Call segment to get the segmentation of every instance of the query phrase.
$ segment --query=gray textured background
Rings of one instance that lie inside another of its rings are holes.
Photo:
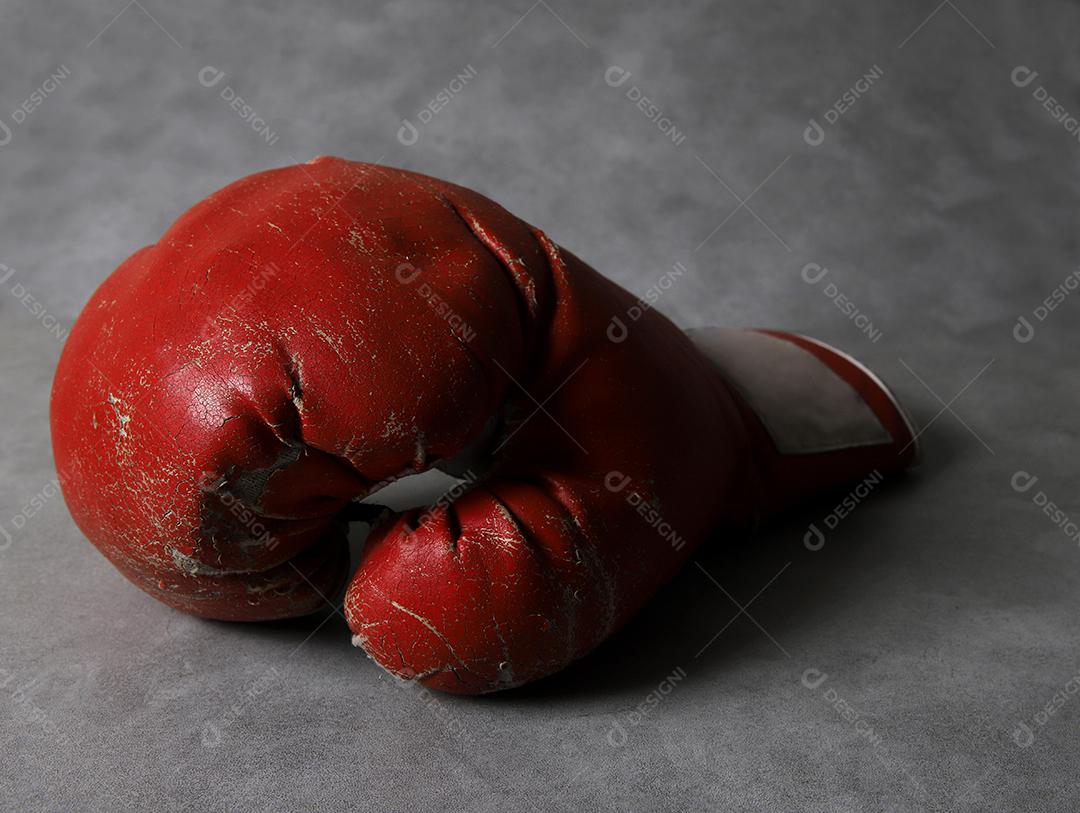
[[[0,597],[0,806],[16,808],[316,809],[955,810],[1077,809],[1080,748],[1079,545],[1036,504],[1050,499],[1076,520],[1078,293],[1040,321],[1033,311],[1076,271],[1077,137],[1035,98],[1049,93],[1080,114],[1079,8],[1063,2],[775,3],[540,3],[230,4],[66,0],[0,4],[0,116],[11,136],[0,149]],[[482,699],[431,698],[391,680],[351,647],[339,616],[247,627],[197,621],[159,606],[122,580],[77,532],[54,488],[46,404],[62,332],[102,278],[194,202],[238,176],[324,154],[379,161],[448,178],[487,193],[622,284],[642,294],[677,261],[688,271],[657,305],[681,324],[767,325],[799,330],[838,344],[882,371],[926,428],[927,463],[917,473],[872,493],[813,553],[801,544],[809,522],[822,522],[830,503],[762,532],[739,551],[708,550],[621,635],[573,669],[531,688]],[[802,133],[875,65],[882,77],[811,147]],[[469,65],[476,74],[406,147],[396,132]],[[650,97],[684,135],[676,145],[626,96],[631,87]],[[226,85],[253,107],[277,137],[268,145],[220,96]],[[831,282],[882,334],[873,342],[825,296]],[[20,124],[17,108],[56,71],[68,74]],[[657,705],[648,699],[676,669],[686,675]],[[808,262],[830,269],[816,286],[799,275]],[[1018,470],[1040,478],[1024,493],[1009,485]],[[198,82],[206,65],[226,72],[214,89]],[[1026,88],[1010,80],[1017,65],[1039,71]],[[604,80],[612,65],[632,72],[618,89]],[[1013,339],[1019,316],[1036,328],[1030,342]]]

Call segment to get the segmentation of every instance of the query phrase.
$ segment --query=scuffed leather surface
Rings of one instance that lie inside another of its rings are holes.
[[[1024,751],[1010,739],[1076,672],[1077,550],[1008,479],[1022,468],[1076,518],[1077,402],[1075,304],[1054,314],[1030,344],[1017,345],[1011,329],[1076,266],[1077,144],[1008,78],[1015,63],[1032,63],[1063,100],[1077,98],[1076,9],[1068,3],[956,5],[996,42],[992,50],[946,5],[902,51],[896,47],[938,4],[699,4],[677,14],[653,4],[551,4],[592,46],[585,50],[540,6],[492,53],[488,47],[527,7],[402,3],[364,19],[342,6],[143,4],[186,44],[180,51],[133,5],[92,50],[84,45],[124,4],[21,4],[3,9],[2,79],[6,113],[57,63],[71,57],[71,92],[42,107],[0,156],[2,260],[68,325],[106,272],[163,231],[185,206],[244,173],[325,153],[384,159],[485,191],[639,295],[678,258],[690,271],[658,305],[680,325],[786,326],[834,343],[879,370],[925,424],[942,407],[897,361],[902,357],[948,402],[991,357],[998,360],[952,407],[994,447],[994,456],[946,412],[927,431],[928,459],[909,482],[876,492],[812,554],[801,536],[832,504],[757,535],[745,557],[708,556],[701,563],[744,605],[789,561],[786,571],[747,609],[792,654],[790,660],[742,616],[697,659],[693,655],[739,611],[696,567],[684,572],[622,635],[550,684],[485,700],[433,703],[401,688],[348,645],[345,621],[281,622],[238,636],[232,625],[204,622],[145,599],[85,542],[56,497],[0,553],[1,665],[68,737],[59,743],[34,723],[33,711],[0,689],[1,795],[21,809],[348,807],[445,809],[882,809],[923,810],[903,772],[882,764],[847,722],[799,680],[810,666],[829,673],[841,696],[880,729],[896,763],[925,783],[943,810],[1071,809],[1080,743],[1074,698]],[[0,298],[0,522],[6,522],[53,478],[45,413],[58,344],[6,291]],[[196,86],[196,71],[219,62],[284,133],[277,152],[252,138],[219,99]],[[395,145],[394,129],[474,56],[479,79],[410,151]],[[674,150],[602,76],[618,60],[686,127],[687,144]],[[801,142],[802,129],[875,60],[887,79],[814,151]],[[794,157],[749,202],[794,249],[791,255],[743,210],[695,255],[692,249],[738,204],[684,149],[692,146],[744,197],[790,152]],[[885,332],[870,344],[798,271],[818,261]],[[625,718],[678,665],[688,677],[635,728]],[[215,749],[202,746],[200,734],[235,704],[245,709]],[[281,675],[251,702],[243,695],[271,666]],[[619,749],[606,740],[617,720],[630,735]],[[109,625],[93,608],[112,607]]]
[[[349,573],[342,511],[350,501],[378,495],[380,486],[464,454],[497,422],[483,475],[450,504],[384,518],[373,528],[343,605],[357,644],[392,673],[430,687],[469,694],[515,687],[565,667],[617,630],[680,568],[708,534],[748,516],[746,487],[753,451],[733,398],[713,367],[679,328],[651,309],[616,343],[606,329],[636,299],[488,199],[450,183],[377,165],[322,156],[309,162],[240,179],[192,207],[153,245],[139,250],[100,286],[76,322],[58,367],[51,403],[54,453],[67,504],[87,537],[139,588],[175,608],[210,619],[263,621],[305,615],[333,598]],[[673,545],[634,509],[648,504],[681,538]]]

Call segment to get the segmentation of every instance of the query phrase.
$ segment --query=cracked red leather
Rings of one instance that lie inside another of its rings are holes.
[[[474,694],[514,686],[554,672],[586,653],[627,621],[714,530],[750,516],[750,437],[733,394],[683,332],[655,310],[646,310],[617,343],[607,333],[613,316],[625,316],[637,300],[535,229],[476,192],[419,174],[331,158],[245,177],[191,208],[154,244],[135,253],[101,284],[71,331],[55,375],[51,417],[55,458],[72,515],[83,532],[127,578],[163,603],[206,618],[256,621],[308,614],[333,599],[350,576],[345,522],[356,502],[393,479],[456,459],[481,443],[485,469],[453,502],[387,516],[374,526],[347,591],[343,608],[356,642],[387,671],[441,690]]]

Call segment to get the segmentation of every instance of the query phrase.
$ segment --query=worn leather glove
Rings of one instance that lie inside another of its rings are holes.
[[[191,208],[154,244],[135,253],[100,286],[73,327],[55,375],[51,417],[55,457],[71,513],[87,537],[137,586],[176,609],[209,618],[254,621],[307,614],[333,599],[350,577],[346,527],[361,500],[392,480],[436,466],[466,477],[467,489],[430,508],[384,515],[375,523],[343,603],[355,642],[388,671],[442,690],[473,694],[514,686],[556,671],[589,651],[628,620],[711,534],[717,540],[759,518],[876,470],[887,475],[915,459],[914,433],[887,390],[866,369],[831,348],[791,334],[714,330],[688,335],[533,228],[474,191],[414,173],[332,158],[245,177]]]

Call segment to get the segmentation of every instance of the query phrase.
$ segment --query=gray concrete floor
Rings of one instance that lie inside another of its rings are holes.
[[[0,300],[0,806],[16,809],[191,809],[1076,810],[1080,749],[1080,661],[1074,629],[1080,610],[1078,431],[1076,224],[1080,63],[1074,44],[1080,11],[1074,4],[947,3],[611,3],[315,5],[94,2],[0,4]],[[64,330],[103,277],[195,201],[240,175],[324,153],[383,162],[448,178],[487,193],[622,284],[642,294],[677,261],[688,270],[657,305],[682,325],[763,325],[799,330],[839,345],[881,371],[925,426],[926,462],[918,472],[874,491],[812,552],[802,544],[809,523],[825,523],[833,502],[728,545],[717,539],[623,632],[573,669],[532,687],[484,699],[435,698],[396,683],[354,649],[337,614],[255,627],[203,622],[166,610],[127,584],[76,530],[55,490],[47,423],[48,390]],[[419,113],[459,74],[471,74],[436,114]],[[226,87],[254,109],[261,135],[222,96]],[[404,118],[416,125],[415,144],[398,140]],[[865,320],[836,306],[841,294]]]

